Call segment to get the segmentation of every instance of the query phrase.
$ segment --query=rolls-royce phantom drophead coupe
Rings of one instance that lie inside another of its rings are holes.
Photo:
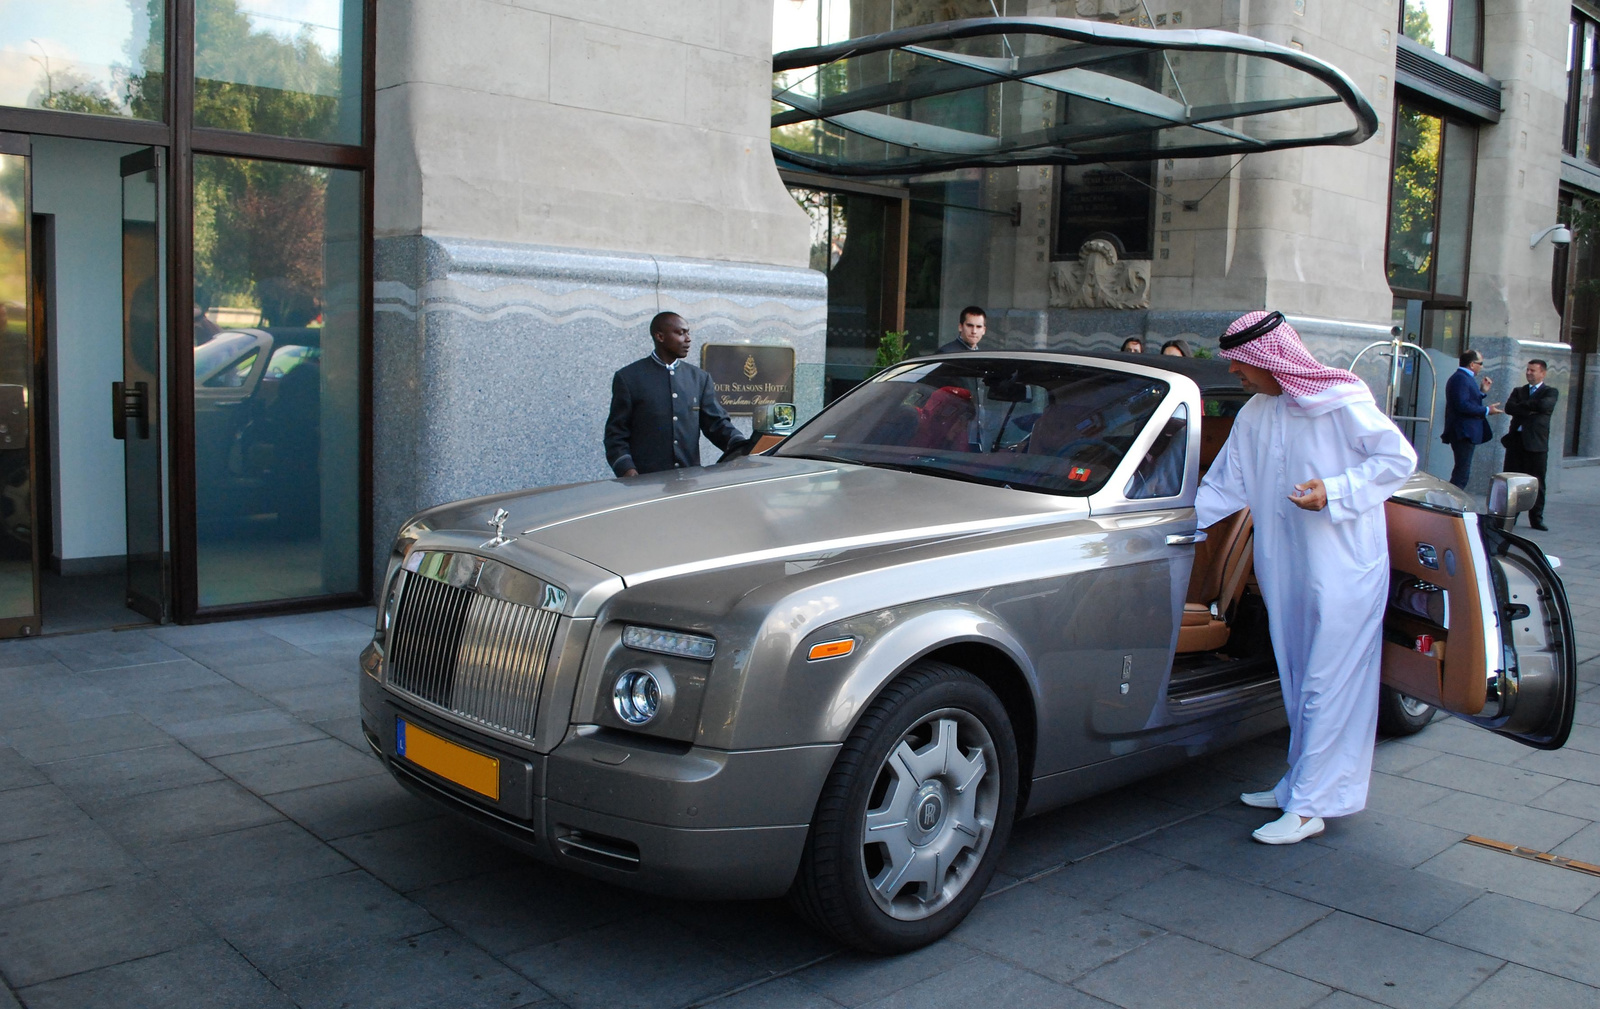
[[[761,453],[712,467],[484,497],[427,510],[404,525],[392,547],[374,640],[362,655],[361,715],[367,740],[399,782],[537,857],[617,884],[696,898],[789,896],[804,916],[845,943],[873,952],[913,949],[950,931],[981,897],[1016,821],[1281,727],[1284,717],[1263,602],[1253,580],[1252,522],[1247,511],[1197,530],[1193,496],[1245,398],[1219,360],[1010,352],[913,359],[882,372]],[[1516,512],[1531,504],[1531,478],[1501,474],[1484,515],[1457,489],[1420,473],[1386,505],[1392,578],[1383,643],[1383,726],[1392,733],[1418,730],[1437,708],[1535,747],[1559,748],[1570,730],[1577,682],[1571,619],[1551,558],[1512,531]]]

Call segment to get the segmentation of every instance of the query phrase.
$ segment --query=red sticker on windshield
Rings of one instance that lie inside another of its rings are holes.
[[[1081,467],[1075,466],[1070,469],[1067,478],[1072,481],[1085,482],[1089,481],[1090,477],[1090,469],[1087,467]]]

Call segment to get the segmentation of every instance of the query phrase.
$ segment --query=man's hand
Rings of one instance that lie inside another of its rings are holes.
[[[1488,415],[1503,415],[1505,411],[1500,403],[1493,403],[1488,408]]]
[[[1480,388],[1482,392],[1487,393],[1492,386],[1492,379],[1488,376],[1480,376]]]
[[[628,469],[619,475],[624,478],[638,476],[639,474],[637,469]]]
[[[1324,483],[1320,478],[1314,478],[1309,481],[1295,485],[1295,489],[1298,493],[1289,495],[1289,500],[1304,510],[1313,511],[1319,511],[1325,508],[1328,500]]]

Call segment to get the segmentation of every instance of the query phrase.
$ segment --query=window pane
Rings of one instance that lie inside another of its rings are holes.
[[[194,121],[199,126],[354,144],[361,141],[361,85],[362,3],[355,0],[196,0],[195,51],[196,87]]]
[[[0,105],[160,120],[164,113],[164,0],[0,0]]]
[[[1447,120],[1444,126],[1443,162],[1440,177],[1437,232],[1437,262],[1435,276],[1435,292],[1441,295],[1466,296],[1468,261],[1468,236],[1471,222],[1477,127]]]
[[[1077,259],[1084,242],[1092,238],[1115,238],[1120,259],[1152,259],[1155,193],[1152,187],[1155,181],[1154,162],[1125,162],[1081,167],[1063,166],[1057,170],[1061,180],[1056,233],[1056,258]]]
[[[1581,76],[1577,68],[1581,60],[1577,49],[1582,35],[1582,21],[1575,16],[1569,23],[1566,61],[1567,65],[1566,104],[1563,122],[1563,150],[1569,154],[1577,154],[1577,123],[1578,109],[1581,104],[1581,94],[1578,88]]]
[[[194,401],[200,603],[207,606],[315,596],[359,590],[359,536],[361,176],[358,172],[198,155],[195,159],[195,304],[197,309]]]
[[[1478,51],[1482,10],[1481,0],[1454,0],[1451,16],[1451,26],[1449,42],[1449,56],[1476,65],[1480,62]]]
[[[1391,287],[1410,290],[1430,291],[1433,264],[1435,199],[1439,182],[1439,163],[1442,120],[1402,103],[1398,106],[1396,120],[1396,146],[1390,208],[1388,270]]]
[[[1448,36],[1451,20],[1451,0],[1405,0],[1403,7],[1402,32],[1414,41],[1443,55],[1447,54]]]
[[[1600,97],[1596,85],[1597,39],[1596,25],[1592,22],[1585,22],[1583,29],[1581,74],[1580,85],[1580,117],[1578,127],[1578,142],[1581,148],[1577,153],[1591,161],[1600,161]]]
[[[22,412],[28,408],[33,356],[28,325],[27,252],[25,241],[26,209],[26,158],[0,153],[0,411],[10,423],[0,422],[0,619],[28,618],[36,614],[32,530],[30,460],[27,442],[28,421]]]

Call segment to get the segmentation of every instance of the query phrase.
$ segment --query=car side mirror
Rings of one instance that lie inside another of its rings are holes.
[[[752,433],[757,437],[771,435],[785,438],[796,428],[797,414],[795,405],[791,403],[760,404],[754,408],[752,416]]]
[[[1521,513],[1529,510],[1536,501],[1539,487],[1538,479],[1529,475],[1508,472],[1496,474],[1492,478],[1488,496],[1487,509],[1489,516],[1508,520]]]

